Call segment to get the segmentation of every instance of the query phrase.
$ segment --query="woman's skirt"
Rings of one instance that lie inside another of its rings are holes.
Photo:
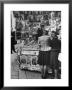
[[[50,51],[39,51],[38,62],[39,65],[50,65]]]
[[[59,51],[57,50],[53,50],[51,51],[50,60],[50,66],[55,69],[59,68],[58,67],[58,57]]]

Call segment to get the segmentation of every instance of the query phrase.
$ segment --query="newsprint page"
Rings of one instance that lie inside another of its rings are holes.
[[[12,11],[11,14],[11,78],[14,79],[47,79],[61,79],[61,62],[60,58],[61,50],[61,11]]]

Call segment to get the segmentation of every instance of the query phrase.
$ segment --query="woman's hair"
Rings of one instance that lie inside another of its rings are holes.
[[[57,32],[56,31],[52,31],[52,34],[53,32],[55,36],[57,39]]]

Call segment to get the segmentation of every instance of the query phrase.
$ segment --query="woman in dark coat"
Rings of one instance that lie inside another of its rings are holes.
[[[61,48],[61,41],[59,40],[58,39],[56,35],[56,32],[53,31],[51,35],[51,38],[49,42],[50,42],[51,50],[50,63],[50,67],[51,65],[52,70],[54,73],[54,77],[57,78],[58,65],[58,56],[60,52]]]

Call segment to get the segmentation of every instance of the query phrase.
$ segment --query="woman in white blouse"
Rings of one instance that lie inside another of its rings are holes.
[[[46,78],[46,74],[47,66],[50,65],[50,53],[51,47],[49,46],[49,42],[48,41],[50,37],[48,35],[46,31],[44,31],[43,35],[38,38],[38,43],[40,48],[39,49],[38,63],[40,65],[41,69],[41,74],[42,78]]]

